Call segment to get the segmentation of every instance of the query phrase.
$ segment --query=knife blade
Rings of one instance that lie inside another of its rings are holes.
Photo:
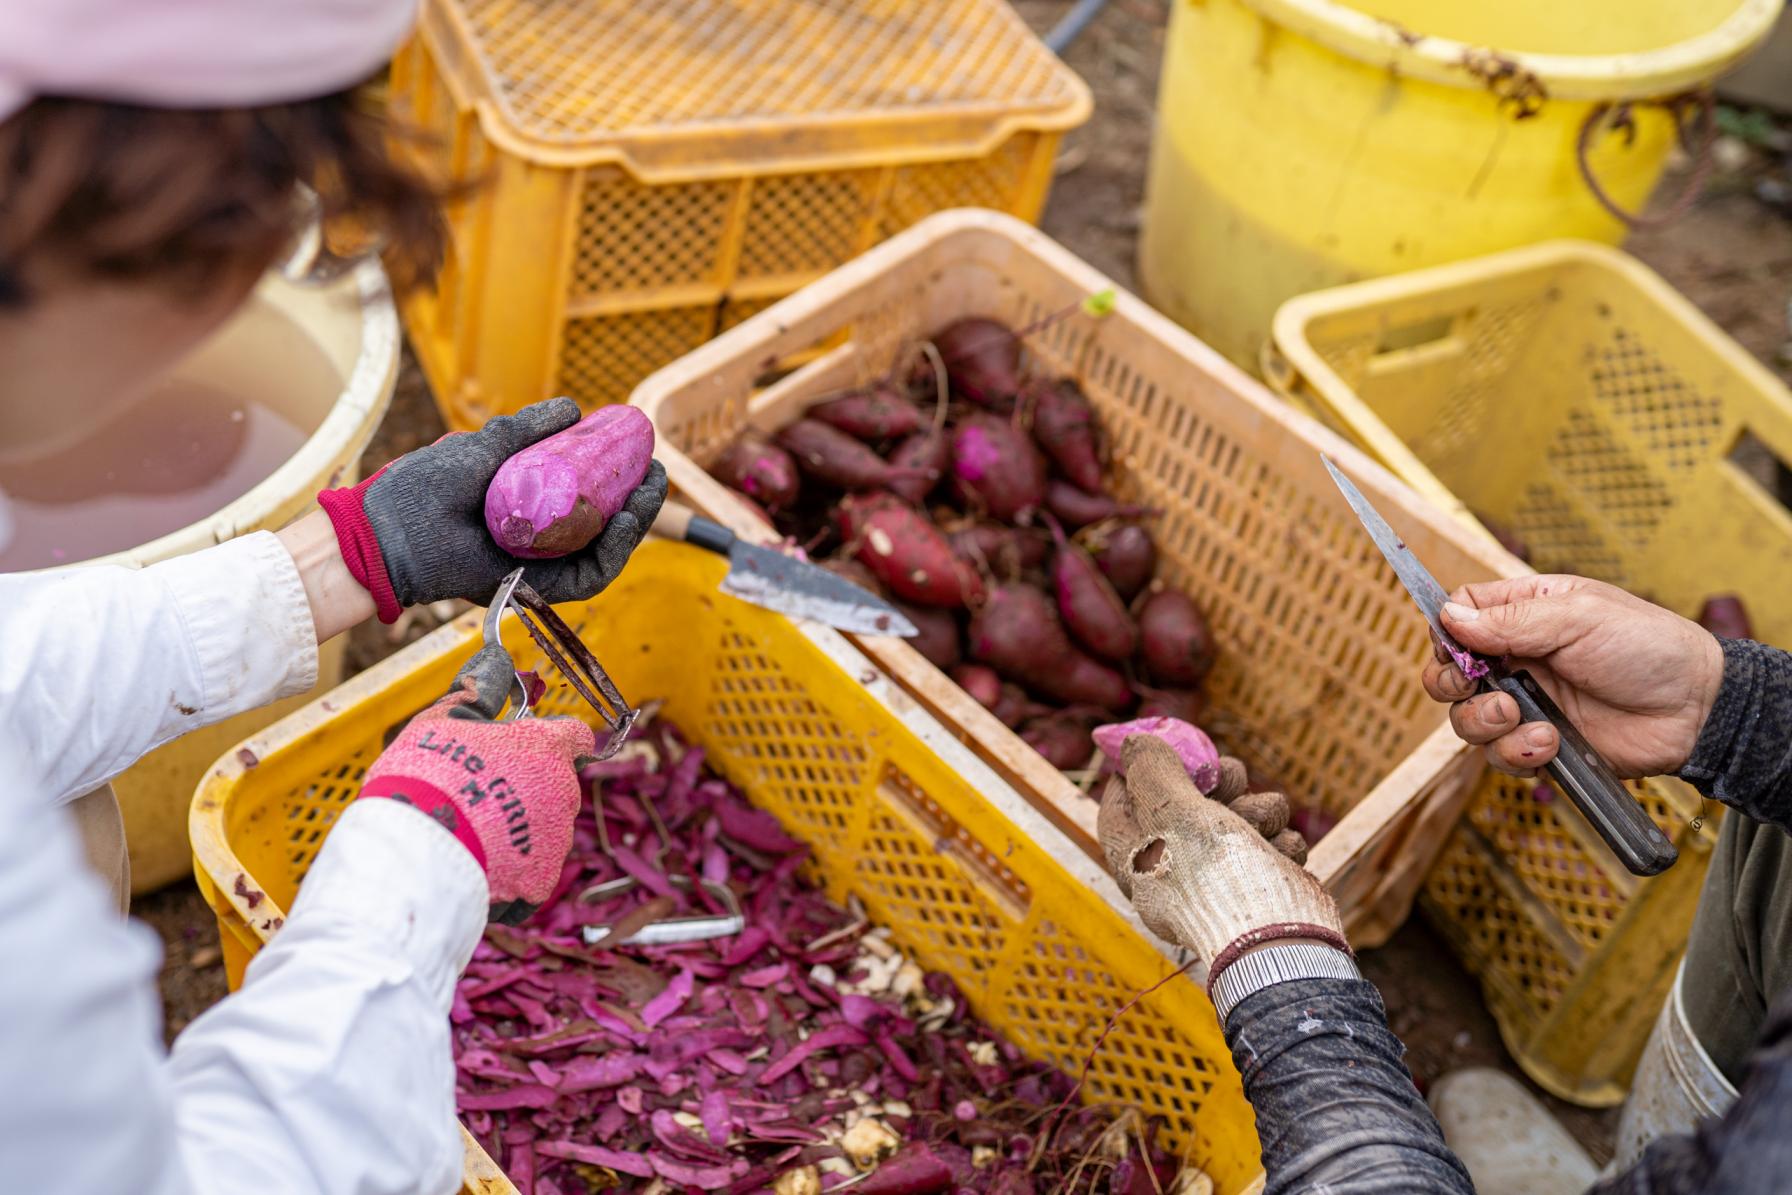
[[[653,534],[691,544],[727,557],[731,566],[719,589],[724,593],[791,617],[806,618],[849,633],[910,638],[919,631],[896,607],[859,586],[815,564],[740,539],[731,530],[673,501],[666,501],[653,526]]]
[[[1430,626],[1439,643],[1454,658],[1465,677],[1476,682],[1479,692],[1498,690],[1508,693],[1518,705],[1521,723],[1542,721],[1554,724],[1560,741],[1557,756],[1543,769],[1566,794],[1629,871],[1640,876],[1656,875],[1677,861],[1677,850],[1601,757],[1537,681],[1525,670],[1508,670],[1503,663],[1466,650],[1443,628],[1440,613],[1448,594],[1355,485],[1323,454],[1321,459],[1345,499]]]

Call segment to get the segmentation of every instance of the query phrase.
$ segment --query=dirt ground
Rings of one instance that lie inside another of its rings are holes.
[[[1067,136],[1043,225],[1050,234],[1121,283],[1131,286],[1160,59],[1168,10],[1167,0],[1114,0],[1066,56],[1095,92],[1096,108],[1091,123]],[[1792,355],[1787,355],[1787,300],[1792,291],[1792,224],[1753,196],[1760,179],[1785,172],[1780,158],[1730,139],[1704,198],[1679,223],[1632,237],[1629,246],[1784,379],[1792,381]],[[1364,969],[1384,994],[1395,1029],[1409,1047],[1408,1062],[1422,1086],[1458,1065],[1498,1065],[1517,1073],[1479,996],[1478,989],[1422,919],[1415,917],[1387,946],[1364,954]],[[167,954],[161,980],[170,1037],[225,991],[210,915],[189,884],[141,899],[135,910],[161,932]],[[443,430],[424,381],[408,354],[391,410],[363,461],[366,470],[437,437]],[[423,612],[395,630],[377,626],[360,628],[351,642],[351,664],[362,668],[430,630],[447,611]],[[1615,1113],[1588,1111],[1550,1100],[1569,1128],[1602,1161],[1609,1155]],[[1020,0],[1017,8],[1042,33],[1069,7],[1069,0]]]

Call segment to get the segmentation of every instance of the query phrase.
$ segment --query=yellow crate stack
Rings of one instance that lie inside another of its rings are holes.
[[[550,395],[570,394],[587,406],[623,401],[644,376],[934,210],[979,205],[1034,220],[1043,206],[1059,137],[1088,116],[1090,93],[1001,0],[699,0],[673,5],[616,0],[425,0],[419,33],[392,63],[391,114],[417,134],[400,138],[438,179],[473,187],[450,211],[451,252],[438,284],[403,301],[405,323],[449,425],[464,428]]]
[[[622,692],[637,702],[663,698],[663,713],[707,752],[707,762],[814,848],[810,874],[836,901],[856,897],[911,958],[954,977],[978,1014],[1030,1053],[1076,1074],[1117,1007],[1178,968],[1135,919],[1110,880],[837,634],[717,594],[727,562],[697,549],[653,540],[641,547],[618,582],[590,602],[559,607],[561,615],[598,651]],[[200,890],[218,917],[231,983],[280,924],[314,855],[393,728],[438,697],[481,639],[477,610],[358,676],[220,759],[195,798],[189,823]],[[1219,1195],[1262,1189],[1254,1120],[1211,1007],[1197,982],[1176,977],[1123,1018],[1092,1060],[1088,1099],[1125,1102],[1161,1119],[1166,1142],[1211,1177]],[[517,1195],[469,1137],[464,1195]],[[590,716],[551,669],[540,713]],[[521,669],[545,666],[539,650],[511,619],[504,638]]]
[[[1561,241],[1302,296],[1279,310],[1265,373],[1280,391],[1353,437],[1413,487],[1487,536],[1476,515],[1494,520],[1523,538],[1538,571],[1580,573],[1619,584],[1691,617],[1713,593],[1739,593],[1762,640],[1792,647],[1792,514],[1741,462],[1750,453],[1792,461],[1792,393],[1657,275],[1618,250],[1584,242]],[[1681,854],[1680,863],[1659,878],[1640,881],[1628,875],[1565,800],[1542,800],[1531,784],[1489,774],[1425,885],[1424,905],[1483,983],[1508,1045],[1533,1079],[1564,1098],[1601,1106],[1620,1101],[1681,955],[1714,838],[1717,807],[1677,780],[1656,777],[1634,787]]]

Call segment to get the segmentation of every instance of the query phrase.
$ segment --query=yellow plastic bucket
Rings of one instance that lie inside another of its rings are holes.
[[[266,370],[279,368],[283,356],[304,346],[320,350],[327,363],[304,415],[316,428],[292,457],[249,491],[208,518],[131,549],[84,562],[140,567],[217,544],[250,531],[279,528],[313,507],[318,489],[356,480],[360,456],[387,409],[395,382],[399,351],[397,319],[384,272],[370,262],[328,287],[299,286],[269,274],[245,308],[176,369],[173,376],[213,383],[236,392],[249,392]],[[218,755],[340,681],[343,667],[342,637],[320,649],[318,687],[311,692],[192,732],[150,753],[112,782],[123,814],[133,893],[147,892],[189,875],[192,864],[185,815],[196,786]]]
[[[1698,104],[1709,81],[1753,48],[1771,29],[1783,0],[1355,0],[1177,0],[1167,38],[1138,272],[1150,300],[1242,365],[1254,368],[1279,303],[1308,291],[1563,236],[1617,243],[1626,226],[1596,198],[1582,169],[1623,209],[1639,209],[1654,187],[1678,128],[1705,127],[1712,113]]]

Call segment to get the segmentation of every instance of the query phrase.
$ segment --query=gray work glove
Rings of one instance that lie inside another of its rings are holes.
[[[508,573],[523,564],[526,582],[553,603],[590,599],[616,579],[657,516],[669,488],[664,468],[656,459],[642,482],[590,546],[560,559],[523,561],[507,554],[493,541],[484,524],[485,492],[501,464],[525,448],[580,421],[581,411],[571,398],[555,398],[491,420],[477,432],[453,434],[402,457],[357,486],[324,491],[317,496],[331,519],[349,571],[373,594],[381,621],[393,622],[404,607],[454,598],[485,605]]]

